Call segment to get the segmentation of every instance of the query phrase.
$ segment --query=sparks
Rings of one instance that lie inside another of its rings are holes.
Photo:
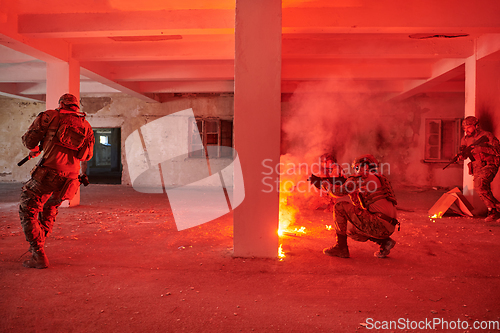
[[[295,230],[293,231],[300,233],[306,233],[305,229],[307,229],[303,226],[299,229],[295,228]]]

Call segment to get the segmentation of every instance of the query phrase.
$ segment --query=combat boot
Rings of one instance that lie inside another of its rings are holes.
[[[28,268],[32,268],[43,269],[48,267],[49,266],[49,262],[43,248],[36,250],[32,248],[32,256],[30,259],[23,262],[23,266]]]
[[[500,218],[500,214],[497,209],[493,208],[494,209],[488,210],[487,218],[486,216],[485,221],[486,222],[491,222],[495,221]]]
[[[325,248],[322,252],[326,255],[333,256],[343,258],[348,258],[350,257],[349,250],[347,244],[347,237],[348,236],[344,235],[337,234],[336,239],[337,237],[337,243],[336,245],[329,248]]]
[[[396,245],[396,241],[390,238],[385,238],[387,239],[377,240],[376,240],[371,239],[376,242],[376,243],[380,245],[380,247],[378,251],[374,253],[374,256],[378,258],[384,258],[388,256],[386,255],[389,255],[391,249]]]

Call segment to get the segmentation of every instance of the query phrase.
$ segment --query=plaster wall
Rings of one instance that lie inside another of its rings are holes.
[[[462,188],[463,162],[451,165],[444,170],[442,169],[446,164],[442,163],[428,162],[424,162],[425,148],[425,119],[464,119],[464,95],[455,93],[437,93],[435,94],[424,94],[407,101],[400,107],[407,110],[407,120],[395,126],[405,133],[408,143],[402,142],[401,149],[396,149],[397,153],[392,163],[395,167],[395,171],[400,174],[395,178],[400,182],[409,185],[421,186],[444,187],[448,188],[453,187],[457,187]]]
[[[35,166],[37,159],[30,160],[20,167],[16,164],[25,157],[29,151],[22,145],[21,137],[35,118],[38,113],[45,110],[45,103],[27,102],[19,99],[5,98],[0,98],[0,182],[25,181],[29,179],[29,172]]]
[[[415,97],[402,103],[392,104],[385,102],[365,102],[347,107],[345,102],[336,105],[329,103],[318,104],[314,96],[310,96],[314,102],[293,99],[282,102],[283,125],[282,154],[292,153],[299,157],[301,162],[310,162],[329,146],[337,149],[339,162],[349,164],[357,156],[368,153],[376,155],[381,161],[390,165],[390,179],[396,184],[414,186],[440,186],[445,187],[462,186],[462,165],[452,166],[443,171],[443,163],[424,163],[425,118],[463,118],[464,98],[462,94],[428,94]],[[88,114],[87,118],[93,127],[121,127],[121,146],[123,170],[122,184],[131,185],[125,154],[125,140],[130,134],[144,125],[162,117],[192,107],[195,116],[216,117],[232,120],[234,103],[233,96],[197,95],[173,98],[163,103],[146,103],[136,98],[120,94],[82,96],[82,110]],[[20,168],[16,164],[29,152],[22,145],[20,138],[38,113],[45,110],[45,104],[0,97],[0,181],[25,181],[29,179],[29,172],[36,163],[37,159],[29,161]],[[491,125],[500,124],[499,111],[490,108],[489,117],[494,120]],[[481,69],[486,73],[498,67],[490,64]],[[200,164],[205,160],[193,160],[193,169],[198,170]],[[334,112],[332,106],[342,106],[347,109]],[[186,133],[176,133],[173,127],[171,135],[185,135]],[[498,87],[498,80],[487,84]],[[169,179],[175,184],[175,175],[171,174]],[[495,76],[484,75],[491,81]],[[494,182],[498,189],[499,179]],[[493,94],[489,98],[499,98]]]

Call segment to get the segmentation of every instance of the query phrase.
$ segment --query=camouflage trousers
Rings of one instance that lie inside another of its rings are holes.
[[[491,183],[495,177],[498,171],[498,166],[493,165],[489,165],[479,168],[476,164],[472,167],[474,168],[473,178],[474,188],[477,192],[480,198],[489,209],[500,208],[500,203],[494,196],[491,189]]]
[[[33,250],[37,250],[43,248],[46,237],[52,230],[58,212],[58,208],[62,202],[60,198],[60,192],[66,182],[66,178],[59,175],[57,171],[51,170],[45,174],[43,179],[31,179],[23,186],[20,200],[19,213],[21,223],[26,239],[30,244]]]
[[[365,242],[371,238],[382,239],[388,238],[394,232],[395,227],[375,214],[356,206],[349,202],[341,201],[336,204],[334,210],[334,220],[337,234],[346,235],[353,239],[361,242]]]

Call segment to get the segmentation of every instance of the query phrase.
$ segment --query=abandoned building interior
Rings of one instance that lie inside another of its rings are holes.
[[[0,80],[2,136],[1,182],[26,181],[34,161],[21,169],[15,165],[26,153],[19,139],[38,112],[57,107],[58,96],[68,91],[80,97],[82,108],[94,130],[97,141],[94,158],[88,164],[86,172],[94,183],[117,183],[132,186],[126,155],[125,143],[130,134],[145,124],[186,109],[192,109],[204,145],[234,146],[240,160],[244,177],[245,200],[235,212],[235,244],[235,251],[244,255],[275,256],[277,237],[268,231],[275,228],[279,197],[277,191],[263,191],[263,160],[284,170],[272,166],[269,178],[287,178],[287,165],[313,162],[322,153],[333,150],[341,162],[348,163],[358,155],[371,153],[390,166],[390,179],[397,184],[415,186],[462,187],[467,197],[473,195],[472,182],[459,165],[443,170],[441,166],[457,153],[461,132],[460,120],[469,115],[477,115],[483,128],[498,135],[499,111],[498,87],[500,47],[499,6],[496,1],[460,2],[460,7],[434,1],[407,2],[389,1],[377,4],[360,1],[269,1],[258,3],[243,1],[190,1],[179,3],[156,1],[110,1],[88,8],[86,3],[68,3],[55,0],[46,4],[23,1],[2,1],[0,52]],[[263,225],[249,231],[244,227],[256,219]],[[260,249],[251,249],[252,237],[260,239]],[[165,175],[165,186],[169,187],[173,175]],[[497,192],[500,188],[498,181],[492,185]]]

